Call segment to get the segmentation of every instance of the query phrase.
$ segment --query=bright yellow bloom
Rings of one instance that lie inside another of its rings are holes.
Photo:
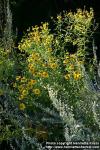
[[[65,77],[66,80],[69,80],[70,78],[70,74],[66,74]]]
[[[35,72],[35,69],[32,67],[30,67],[29,70],[32,74],[33,73]]]
[[[20,103],[19,108],[20,110],[24,110],[26,107],[24,103]]]
[[[33,93],[37,95],[40,95],[40,90],[38,89],[33,89]]]
[[[69,67],[70,70],[73,70],[74,69],[74,65],[72,63]]]
[[[31,68],[33,68],[33,65],[32,64],[28,64],[29,71]]]
[[[51,52],[52,52],[52,48],[48,48],[48,51]]]
[[[70,61],[67,59],[63,61],[63,65],[64,63],[65,65]]]
[[[36,80],[31,79],[28,83],[27,86],[28,88],[32,88],[35,83],[36,85]]]
[[[28,87],[32,87],[35,83],[36,85],[36,80],[31,79],[28,83],[27,85]]]
[[[22,93],[22,95],[25,95],[26,94],[26,90],[23,90]]]
[[[49,64],[46,63],[42,64],[42,67],[48,67],[48,65]]]
[[[62,16],[60,15],[57,16],[58,21],[61,21],[62,20]]]
[[[16,79],[17,81],[21,79],[21,76],[17,76]]]
[[[30,82],[33,86],[36,82],[36,80],[32,79],[31,78]]]
[[[23,90],[22,93],[23,96],[25,96],[29,93],[28,92],[27,90]]]
[[[31,57],[33,60],[34,61],[38,60],[39,58],[39,54],[37,53],[32,53]]]
[[[48,28],[48,23],[44,23],[42,27],[42,30],[47,30]]]
[[[78,72],[74,72],[73,75],[74,79],[77,80],[81,78],[81,74]]]
[[[36,75],[36,68],[35,65],[37,64],[34,64],[34,66],[31,64],[29,64],[28,67],[29,71],[33,76]]]
[[[28,90],[27,90],[23,88],[20,92],[19,100],[23,100],[28,94]]]
[[[57,59],[54,57],[50,56],[50,58],[48,60],[49,63],[55,62]]]
[[[23,83],[27,81],[28,80],[24,77],[22,78],[21,79],[22,84]]]
[[[20,95],[19,98],[19,100],[23,100],[25,96],[24,95]]]
[[[44,71],[45,72],[42,72],[40,73],[41,77],[46,78],[50,77],[49,76],[48,73]]]
[[[57,68],[57,64],[55,63],[51,63],[50,66],[52,69],[56,69]]]

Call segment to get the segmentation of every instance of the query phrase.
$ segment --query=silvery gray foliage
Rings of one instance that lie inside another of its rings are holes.
[[[16,150],[19,149],[21,150],[30,149],[29,147],[34,150],[35,147],[37,147],[37,150],[39,150],[43,149],[41,143],[38,142],[37,138],[33,137],[30,137],[25,131],[25,122],[27,119],[31,120],[32,125],[36,126],[35,127],[39,124],[42,123],[44,124],[45,122],[50,126],[51,126],[56,123],[62,123],[61,117],[60,117],[58,112],[53,109],[48,108],[50,107],[45,107],[41,104],[37,102],[33,102],[33,106],[40,109],[42,112],[40,117],[38,112],[34,114],[37,116],[31,115],[29,115],[29,114],[22,111],[19,111],[19,109],[16,103],[13,91],[10,91],[12,90],[8,88],[10,87],[5,87],[5,95],[4,93],[3,99],[0,99],[0,103],[2,100],[2,105],[1,105],[2,111],[0,111],[0,116],[2,116],[1,121],[2,122],[4,122],[7,118],[8,122],[9,120],[12,127],[12,125],[19,128],[20,128],[21,132],[21,138],[19,140],[13,137],[11,138],[13,139],[8,140],[8,142],[12,150],[14,150],[16,146]],[[49,136],[53,134],[52,132],[53,131],[49,132]],[[4,108],[2,108],[2,106],[3,105]],[[50,116],[52,117],[49,117]]]
[[[41,117],[37,111],[36,116],[37,117],[22,112],[20,111],[19,110],[15,102],[15,97],[13,97],[13,91],[11,91],[7,85],[5,88],[5,94],[3,98],[4,99],[0,99],[0,102],[2,102],[0,116],[4,117],[6,119],[10,120],[13,124],[14,125],[18,126],[23,131],[22,133],[22,137],[19,141],[15,138],[11,138],[13,139],[9,141],[10,143],[10,147],[14,150],[13,140],[16,144],[14,145],[17,145],[17,149],[20,148],[20,150],[30,149],[29,148],[29,146],[34,150],[35,147],[37,147],[37,150],[42,149],[44,149],[43,148],[40,142],[38,142],[37,138],[28,136],[25,131],[24,124],[26,119],[29,118],[34,125],[37,126],[37,124],[46,122],[50,125],[54,125],[56,123],[60,124],[64,127],[64,131],[63,133],[66,141],[85,141],[85,140],[89,141],[99,139],[99,132],[96,131],[94,132],[89,128],[85,126],[85,125],[82,121],[81,116],[82,118],[81,112],[81,108],[82,110],[85,103],[89,104],[89,108],[87,104],[87,108],[90,109],[93,114],[94,120],[96,124],[100,127],[100,116],[99,105],[100,107],[99,98],[100,100],[99,92],[97,92],[92,84],[92,82],[89,77],[87,73],[85,72],[86,75],[85,80],[85,88],[87,92],[88,90],[88,95],[85,94],[86,93],[81,93],[83,94],[80,98],[81,100],[79,104],[80,109],[78,110],[80,114],[80,118],[79,118],[77,119],[74,113],[73,107],[69,107],[67,103],[66,90],[62,88],[62,92],[60,98],[58,95],[58,90],[56,90],[48,85],[48,91],[50,99],[52,102],[54,110],[48,107],[44,107],[44,105],[34,101],[32,105],[38,108],[42,111]],[[49,136],[54,134],[51,132],[49,132]],[[3,121],[1,118],[1,122]]]
[[[3,36],[6,37],[7,41],[6,40],[7,48],[11,49],[12,47],[13,42],[13,38],[12,34],[13,36],[12,25],[12,13],[10,7],[9,0],[7,0],[7,20],[6,24],[5,33],[6,35]]]
[[[71,141],[74,136],[74,134],[75,136],[77,132],[77,128],[78,124],[76,122],[74,118],[74,114],[73,114],[71,109],[70,109],[66,103],[66,99],[64,100],[57,98],[57,91],[53,90],[52,88],[48,86],[48,88],[49,96],[54,106],[59,112],[60,117],[62,118],[62,122],[65,124],[64,127],[64,134],[66,141]]]
[[[88,114],[86,115],[90,114],[88,113],[93,114],[94,122],[94,124],[97,124],[99,128],[100,126],[100,112],[98,108],[100,107],[99,103],[98,102],[100,99],[100,95],[99,91],[96,90],[89,76],[85,70],[84,66],[82,66],[83,68],[84,73],[85,77],[84,82],[84,87],[85,91],[83,92],[79,98],[79,109],[76,109],[76,111],[79,111],[80,115],[80,117],[76,119],[76,117],[74,113],[73,107],[69,107],[67,103],[67,97],[61,96],[61,94],[59,98],[58,93],[58,91],[48,85],[48,88],[49,96],[52,102],[54,107],[58,110],[59,114],[62,119],[62,121],[65,125],[64,126],[64,134],[66,141],[81,141],[79,140],[85,141],[85,140],[89,141],[94,140],[97,136],[97,140],[99,137],[100,131],[95,131],[95,134],[88,126],[88,129],[84,123],[83,124],[82,117],[83,117],[81,113],[81,109],[83,109],[83,111],[84,112]],[[63,96],[65,91],[63,88],[62,93]],[[86,91],[87,91],[87,94],[83,93]],[[85,106],[86,107],[84,110],[83,107]],[[99,134],[97,133],[99,132]]]
[[[90,95],[88,95],[87,94],[86,99],[87,97],[89,101],[89,97],[90,98],[91,104],[90,103],[92,111],[94,115],[94,118],[99,127],[100,130],[100,108],[99,110],[100,106],[100,91],[99,87],[100,85],[98,85],[98,81],[96,81],[96,77],[94,77],[95,79],[95,84],[91,81],[88,74],[85,70],[85,68],[83,68],[85,76],[85,83],[87,91],[89,91]],[[89,96],[88,98],[87,96],[88,96]]]
[[[22,127],[23,138],[28,142],[30,143],[28,144],[35,145],[36,146],[38,150],[41,150],[42,146],[40,143],[38,143],[37,139],[34,137],[32,137],[32,138],[25,133],[25,129],[26,128]],[[23,146],[22,149],[20,150],[23,150]],[[24,145],[25,147],[25,142]],[[23,145],[23,144],[22,143],[22,145]]]

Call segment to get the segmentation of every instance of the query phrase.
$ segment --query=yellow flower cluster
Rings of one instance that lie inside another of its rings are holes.
[[[31,61],[34,62],[39,61],[40,58],[39,53],[35,52],[32,52],[32,53],[29,58],[28,61],[31,62]]]
[[[33,93],[35,95],[39,96],[41,94],[41,90],[39,88],[35,88],[38,86],[36,86],[37,82],[35,79],[29,79],[24,76],[25,77],[17,76],[16,79],[16,84],[15,82],[14,87],[18,89],[19,93],[19,97],[18,98],[20,101],[25,100],[26,97]],[[25,104],[21,102],[19,105],[19,109],[21,110],[25,110],[26,106]],[[44,75],[46,76],[45,72]]]
[[[30,63],[28,66],[28,69],[30,73],[34,76],[36,75],[36,70],[34,66]]]
[[[43,33],[44,31],[44,33],[47,32],[48,32],[48,25],[50,24],[46,23],[43,23],[42,27],[41,25],[40,27]]]
[[[49,76],[49,74],[45,71],[43,71],[39,73],[41,77],[46,78],[50,77]]]
[[[22,100],[26,98],[29,93],[30,90],[34,89],[34,85],[36,85],[37,81],[34,79],[28,79],[24,77],[18,76],[16,78],[16,84],[14,84],[14,87],[18,88],[19,94],[19,100]]]
[[[22,110],[24,110],[26,107],[24,103],[20,103],[19,105],[19,109]]]
[[[43,24],[39,27],[38,26],[32,27],[32,28],[31,32],[29,29],[28,32],[29,30],[28,36],[27,38],[23,38],[20,43],[18,47],[20,51],[24,51],[22,50],[26,51],[30,50],[29,49],[33,44],[33,42],[35,46],[42,46],[46,48],[47,49],[49,50],[47,51],[52,50],[47,48],[51,47],[52,44],[51,44],[53,40],[53,34],[50,34],[49,32],[48,23],[45,23]]]
[[[79,80],[81,77],[81,73],[79,72],[75,72],[74,71],[73,76],[75,80]]]
[[[33,39],[36,44],[39,44],[41,40],[40,41],[41,38],[38,30],[37,30],[32,33],[34,34],[31,34],[31,38]]]
[[[49,76],[49,71],[52,71],[50,70],[51,68],[53,72],[53,70],[56,70],[58,66],[57,59],[53,57],[51,53],[52,53],[52,49],[53,48],[49,47],[48,48],[44,50],[47,52],[49,51],[49,54],[47,54],[47,57],[44,57],[44,53],[42,53],[42,54],[34,49],[30,56],[28,58],[28,69],[31,74],[32,75],[34,76],[32,77],[44,78],[48,78]]]
[[[23,86],[21,90],[20,87],[18,88],[20,93],[19,100],[22,100],[28,95],[28,91],[26,89],[25,90]]]
[[[23,50],[30,48],[31,44],[31,41],[27,39],[23,39],[25,40],[22,40],[20,44],[18,45],[18,49],[21,51],[25,51]]]
[[[46,79],[44,78],[49,78],[49,69],[51,68],[53,70],[57,69],[58,65],[56,61],[57,61],[52,55],[52,57],[50,56],[47,61],[44,61],[40,55],[40,54],[34,51],[33,51],[31,55],[28,58],[28,70],[29,72],[31,77],[28,77],[27,79],[24,75],[23,77],[19,76],[16,77],[16,83],[13,85],[18,88],[19,94],[19,100],[25,100],[30,93],[39,96],[41,94],[41,90],[38,88],[37,87],[39,86],[40,78],[44,81],[43,78]],[[24,110],[26,106],[24,108],[24,104],[22,103],[21,102],[20,110]],[[31,79],[32,76],[32,78],[35,78],[33,79]],[[41,64],[40,62],[41,60]]]
[[[17,76],[16,79],[16,81],[19,81],[21,78],[21,76]]]
[[[56,64],[58,63],[50,63],[50,68],[55,69],[56,69],[58,65]]]
[[[81,79],[82,76],[81,71],[81,67],[78,60],[77,56],[74,54],[70,55],[65,56],[65,60],[64,58],[63,64],[64,64],[66,69],[68,73],[64,76],[66,80],[68,80],[72,79],[77,80]]]
[[[68,73],[66,74],[65,77],[66,80],[69,80],[73,77],[74,80],[78,80],[81,79],[82,76],[80,72],[76,71],[78,72],[75,71],[71,73],[72,74]]]
[[[76,31],[82,34],[85,34],[87,32],[87,28],[90,27],[91,23],[91,19],[92,20],[94,16],[93,14],[93,10],[94,9],[90,8],[90,12],[89,12],[85,10],[82,11],[81,9],[77,9],[77,13],[74,13],[74,14],[71,12],[67,14],[67,16],[75,21],[75,23],[73,27],[74,31]]]

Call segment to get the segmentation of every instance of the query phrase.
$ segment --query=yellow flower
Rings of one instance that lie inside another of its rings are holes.
[[[28,88],[32,88],[33,85],[36,84],[36,80],[31,79],[28,83],[27,86]]]
[[[22,83],[27,81],[28,80],[24,77],[20,79],[22,80],[21,81]]]
[[[52,52],[52,48],[48,48],[48,51],[51,52]]]
[[[33,76],[34,74],[35,76],[35,70],[36,72],[35,68],[31,67],[29,69],[30,74],[31,72]]]
[[[29,72],[33,74],[34,76],[36,71],[36,70],[35,66],[34,66],[30,63],[28,66]]]
[[[39,54],[37,53],[32,53],[31,57],[33,60],[34,61],[38,60],[39,58]]]
[[[29,71],[32,67],[33,69],[33,65],[29,63],[28,65]]]
[[[36,82],[36,80],[32,79],[31,78],[30,82],[33,86]]]
[[[24,95],[20,95],[19,98],[19,100],[23,100],[24,99]]]
[[[21,79],[21,76],[17,76],[16,79],[17,81]]]
[[[26,107],[24,103],[20,103],[19,108],[20,110],[24,110]]]
[[[73,70],[74,69],[74,65],[72,63],[69,67],[70,70]]]
[[[48,23],[44,23],[42,27],[42,30],[47,30],[48,28]]]
[[[56,69],[57,68],[57,64],[55,63],[51,63],[50,66],[52,69]]]
[[[40,73],[41,77],[46,78],[50,77],[49,76],[48,73],[44,71],[45,72],[42,72]]]
[[[63,61],[63,65],[64,63],[65,65],[70,61],[67,59]]]
[[[62,20],[62,16],[60,15],[57,16],[58,21],[61,21]]]
[[[81,74],[78,72],[74,72],[73,75],[74,79],[77,80],[81,78]]]
[[[40,90],[38,89],[33,89],[33,93],[37,95],[40,95]]]
[[[28,92],[27,90],[23,90],[22,93],[23,96],[25,96],[29,93]]]
[[[70,78],[70,74],[66,74],[65,77],[66,80],[69,80]]]

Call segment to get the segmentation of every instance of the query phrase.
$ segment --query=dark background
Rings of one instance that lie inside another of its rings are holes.
[[[10,3],[12,4],[11,6],[13,14],[13,21],[14,27],[17,27],[21,32],[28,28],[28,27],[33,25],[40,24],[42,22],[47,21],[49,20],[51,16],[56,16],[56,15],[64,10],[71,11],[69,10],[74,11],[78,8],[82,8],[83,9],[84,7],[89,10],[90,7],[93,7],[94,11],[95,17],[97,20],[98,21],[100,21],[100,11],[99,0],[15,0],[18,2],[14,3]]]
[[[18,37],[17,41],[21,41],[20,40],[25,32],[26,32],[27,28],[28,28],[35,25],[40,25],[41,23],[42,22],[49,21],[51,16],[55,17],[58,14],[64,10],[69,11],[76,11],[77,8],[81,8],[84,9],[84,7],[88,10],[89,10],[91,6],[94,10],[94,14],[96,22],[100,24],[100,7],[99,2],[100,0],[12,0],[11,4],[11,8],[13,16],[13,29],[15,33],[17,28],[17,33]],[[100,25],[99,25],[94,36],[95,42],[96,47],[97,45],[97,55],[100,60],[100,50],[99,52],[100,46]]]

